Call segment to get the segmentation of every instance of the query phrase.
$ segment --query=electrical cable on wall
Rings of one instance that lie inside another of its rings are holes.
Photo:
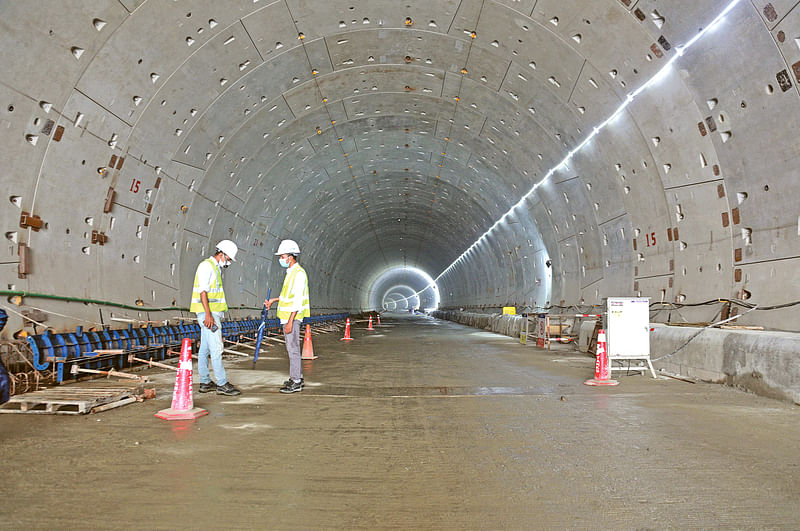
[[[696,332],[677,348],[670,353],[660,357],[651,359],[653,361],[657,361],[669,358],[684,348],[693,340],[703,332],[710,328],[712,328],[739,318],[759,308],[756,306],[741,314],[724,319],[710,324],[702,328]]]

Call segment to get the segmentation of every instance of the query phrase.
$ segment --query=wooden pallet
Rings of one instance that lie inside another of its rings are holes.
[[[137,397],[141,396],[144,392],[142,386],[128,387],[79,387],[67,386],[48,389],[12,396],[7,403],[0,405],[0,413],[55,414],[75,415],[100,412],[137,401]]]

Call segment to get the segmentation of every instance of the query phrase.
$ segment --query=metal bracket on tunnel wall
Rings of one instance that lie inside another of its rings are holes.
[[[30,248],[26,245],[28,244],[20,243],[18,245],[18,255],[19,259],[18,268],[18,278],[25,279],[30,272]]]
[[[31,228],[33,231],[38,232],[44,226],[44,222],[40,216],[34,215],[26,211],[22,211],[20,218],[20,228]]]

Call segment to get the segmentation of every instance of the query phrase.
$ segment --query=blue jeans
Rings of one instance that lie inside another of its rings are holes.
[[[217,385],[221,386],[227,383],[226,375],[222,360],[223,342],[221,327],[222,312],[211,312],[217,328],[216,332],[213,332],[204,326],[205,312],[196,313],[201,330],[201,340],[197,355],[198,357],[198,375],[201,383],[210,383],[211,381],[208,365],[208,358],[210,357]]]

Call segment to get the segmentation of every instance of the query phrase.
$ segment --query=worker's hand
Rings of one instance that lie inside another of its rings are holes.
[[[210,330],[215,323],[215,322],[212,315],[210,313],[206,313],[204,320],[204,326]]]
[[[269,308],[276,302],[280,299],[278,298],[270,298],[272,299],[265,300],[265,305]]]
[[[293,329],[293,321],[290,321],[285,324],[284,329],[285,334],[291,334]]]

